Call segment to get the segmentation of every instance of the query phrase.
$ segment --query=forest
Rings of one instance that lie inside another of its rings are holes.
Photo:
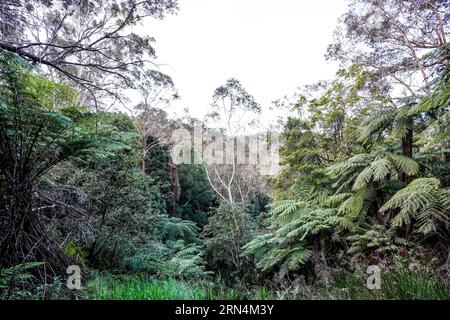
[[[239,78],[223,79],[210,94],[210,104],[204,118],[192,114],[187,110],[175,116],[169,111],[182,97],[173,78],[158,67],[155,39],[139,31],[146,19],[165,20],[183,10],[184,0],[0,0],[0,300],[342,300],[391,299],[450,300],[450,46],[447,41],[450,26],[449,0],[349,0],[345,12],[338,20],[324,56],[340,66],[333,78],[304,85],[273,103],[272,110],[282,111],[282,117],[269,114],[271,125],[264,124],[265,108]]]

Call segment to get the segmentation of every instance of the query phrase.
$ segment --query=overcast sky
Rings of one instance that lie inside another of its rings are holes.
[[[247,89],[264,107],[274,100],[293,93],[298,86],[312,83],[318,80],[331,78],[337,69],[337,65],[325,61],[324,54],[329,43],[339,15],[345,12],[348,3],[344,0],[179,0],[180,9],[178,15],[168,17],[161,21],[151,21],[144,25],[145,32],[153,36],[156,41],[155,46],[162,71],[172,76],[182,98],[173,108],[179,111],[188,106],[192,115],[199,116],[205,114],[210,103],[214,89],[232,77],[238,78]]]

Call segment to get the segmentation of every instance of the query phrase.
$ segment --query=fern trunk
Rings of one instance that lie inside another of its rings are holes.
[[[412,158],[413,154],[413,136],[412,123],[412,119],[410,125],[411,126],[409,126],[405,135],[402,140],[402,154],[407,157]],[[402,173],[401,176],[401,180],[404,182],[409,182],[411,181],[411,177],[404,173]]]
[[[66,275],[66,268],[71,264],[71,260],[47,233],[41,219],[38,211],[33,211],[32,206],[32,185],[18,179],[6,185],[0,206],[0,268],[16,266],[24,263],[35,262],[46,262],[42,267],[34,269],[36,279],[44,283],[56,276],[63,277]]]

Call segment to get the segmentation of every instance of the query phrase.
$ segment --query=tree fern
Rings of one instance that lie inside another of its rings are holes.
[[[199,229],[196,224],[196,223],[190,220],[184,220],[180,218],[174,217],[169,217],[171,218],[164,219],[162,223],[162,233],[165,239],[172,241],[179,240],[183,240],[188,243],[189,242],[194,242],[198,241],[199,234],[198,233]]]
[[[309,185],[296,186],[294,193],[298,197],[294,200],[287,200],[276,202],[270,205],[269,220],[270,224],[269,233],[263,234],[256,237],[244,246],[242,255],[251,255],[255,257],[257,267],[263,271],[269,270],[273,268],[278,269],[280,276],[284,276],[290,271],[294,271],[307,262],[312,253],[309,243],[311,237],[332,230],[336,224],[336,209],[325,207],[329,197],[329,192],[325,190],[321,190]]]
[[[340,184],[348,185],[352,184],[352,189],[356,191],[357,190],[369,186],[372,181],[380,181],[385,179],[390,175],[399,175],[403,173],[409,176],[413,176],[419,173],[419,166],[417,162],[410,158],[381,150],[377,150],[369,154],[360,154],[340,163],[335,164],[329,167],[328,170],[329,174],[336,176]]]
[[[168,271],[172,272],[174,275],[188,277],[196,275],[202,275],[204,272],[206,263],[203,258],[203,252],[201,247],[197,244],[193,243],[186,245],[183,240],[179,240],[172,243],[171,247],[174,253],[172,257],[167,262]]]
[[[383,132],[391,128],[395,120],[397,113],[395,109],[392,108],[388,110],[384,110],[382,113],[376,113],[369,117],[369,119],[364,123],[362,132],[360,136],[357,141],[360,143],[365,144],[371,141],[381,137]]]

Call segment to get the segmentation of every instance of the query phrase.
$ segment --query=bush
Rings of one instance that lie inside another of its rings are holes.
[[[205,247],[206,257],[209,268],[219,273],[225,281],[238,278],[240,281],[248,279],[254,276],[251,260],[247,257],[241,257],[242,246],[251,240],[256,230],[256,223],[254,218],[238,205],[233,205],[222,203],[212,215],[202,234],[205,238]]]

